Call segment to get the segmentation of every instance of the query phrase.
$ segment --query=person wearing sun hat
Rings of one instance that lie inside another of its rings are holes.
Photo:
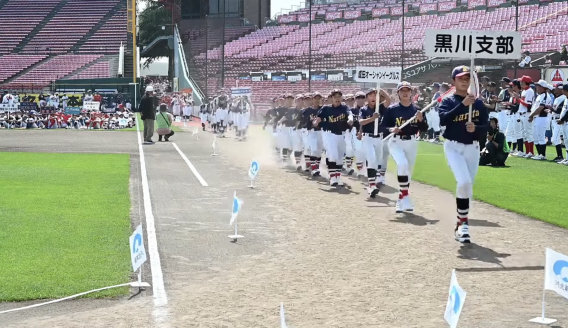
[[[458,66],[453,69],[451,76],[455,89],[455,93],[443,99],[439,107],[440,124],[446,128],[443,134],[444,140],[444,152],[449,166],[453,173],[457,183],[456,194],[456,200],[457,220],[454,235],[455,240],[462,243],[470,243],[469,221],[468,220],[470,204],[470,200],[473,196],[473,184],[478,171],[480,155],[479,134],[485,132],[489,123],[488,112],[481,99],[468,92],[470,85],[471,71],[469,66]],[[472,117],[469,118],[469,106],[472,106]]]
[[[400,100],[398,104],[394,104],[387,109],[382,120],[381,125],[391,133],[395,133],[393,137],[389,139],[387,144],[389,148],[390,155],[397,164],[397,178],[399,185],[399,196],[396,205],[396,212],[400,213],[404,211],[413,211],[413,206],[409,194],[409,187],[417,154],[417,143],[416,136],[419,131],[428,131],[428,125],[423,114],[416,108],[412,102],[412,85],[408,82],[404,81],[397,84],[397,94]],[[400,127],[408,121],[412,122],[404,127]]]
[[[351,112],[346,105],[341,104],[342,98],[342,92],[338,89],[334,89],[330,93],[332,104],[321,108],[314,122],[315,127],[325,119],[329,132],[327,136],[326,149],[326,157],[331,186],[342,186],[341,175],[343,164],[343,157],[345,153],[345,146],[344,135],[346,130],[353,125]]]

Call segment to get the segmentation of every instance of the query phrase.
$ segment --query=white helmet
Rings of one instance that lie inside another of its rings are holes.
[[[145,91],[148,92],[152,92],[154,91],[153,86],[150,85],[146,87]]]

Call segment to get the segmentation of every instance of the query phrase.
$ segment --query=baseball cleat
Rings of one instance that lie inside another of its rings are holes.
[[[519,157],[523,157],[527,154],[521,151],[517,151],[519,152],[516,152],[515,156]]]
[[[560,162],[564,161],[563,157],[556,157],[553,161],[557,163]]]
[[[315,171],[314,169],[311,173],[311,174],[313,177],[320,176],[320,172],[317,168]]]
[[[400,200],[402,210],[411,212],[414,209],[413,206],[412,202],[409,196],[406,196]]]
[[[335,176],[331,176],[329,181],[331,186],[337,186],[337,180]]]
[[[532,158],[534,155],[532,153],[528,153],[524,155],[523,158]]]
[[[532,159],[535,160],[544,160],[545,158],[545,157],[539,154],[540,155],[533,156]]]
[[[557,164],[564,164],[568,163],[568,159],[564,159],[564,160],[557,162]]]
[[[380,176],[376,179],[378,179],[378,183],[384,185],[386,184],[386,181],[385,176]]]
[[[302,171],[302,166],[301,165],[297,165],[296,168],[297,171]]]
[[[353,168],[348,168],[347,171],[347,175],[349,175],[349,176],[353,174],[355,171]]]
[[[470,239],[469,228],[467,223],[464,223],[456,227],[455,234],[455,240],[462,243],[470,243]]]
[[[401,200],[397,200],[395,208],[396,212],[397,213],[401,213],[403,212],[403,208],[401,202]]]
[[[341,176],[340,175],[336,177],[336,186],[344,186],[344,184],[341,180]]]

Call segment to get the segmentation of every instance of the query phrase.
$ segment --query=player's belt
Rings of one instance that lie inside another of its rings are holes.
[[[413,135],[396,135],[392,137],[398,139],[403,140],[414,140],[415,138],[415,136]]]
[[[373,133],[363,133],[362,135],[367,137],[378,138],[383,138],[383,133],[379,133],[378,135],[374,135]]]
[[[332,131],[330,130],[329,132],[336,135],[343,135],[346,133],[343,131]]]

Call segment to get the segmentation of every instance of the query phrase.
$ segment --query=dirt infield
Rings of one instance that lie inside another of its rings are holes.
[[[536,327],[527,320],[540,315],[542,297],[544,254],[546,246],[568,255],[568,233],[564,230],[477,202],[473,203],[471,218],[472,245],[463,247],[453,240],[454,200],[452,194],[413,182],[410,193],[416,206],[414,214],[394,214],[394,204],[397,194],[395,177],[387,176],[388,187],[373,201],[368,200],[362,182],[347,178],[347,188],[330,188],[325,181],[313,181],[301,173],[279,167],[275,163],[269,133],[252,126],[248,142],[238,142],[232,137],[216,140],[218,157],[210,157],[213,134],[200,132],[198,142],[188,133],[177,134],[172,138],[210,186],[202,187],[171,144],[166,143],[144,146],[162,266],[169,302],[167,307],[169,315],[163,323],[153,322],[151,289],[130,300],[78,300],[15,314],[2,315],[3,327],[275,327],[279,325],[279,304],[283,301],[290,327],[446,327],[443,318],[451,272],[455,267],[460,285],[468,292],[459,327]],[[65,148],[130,153],[134,163],[137,159],[136,134],[127,132],[115,133],[81,131],[19,132],[18,151],[37,151],[43,143],[58,144],[70,132],[74,138],[65,140]],[[226,237],[233,229],[228,225],[232,194],[235,190],[244,203],[239,219],[239,230],[246,237],[234,244]],[[547,291],[547,316],[559,320],[557,327],[568,327],[567,300]],[[247,170],[252,158],[260,161],[260,171],[255,190],[248,189]],[[0,133],[0,152],[16,147],[10,130]],[[0,310],[18,306],[13,304],[0,304]],[[94,138],[103,138],[104,148],[98,145]]]

